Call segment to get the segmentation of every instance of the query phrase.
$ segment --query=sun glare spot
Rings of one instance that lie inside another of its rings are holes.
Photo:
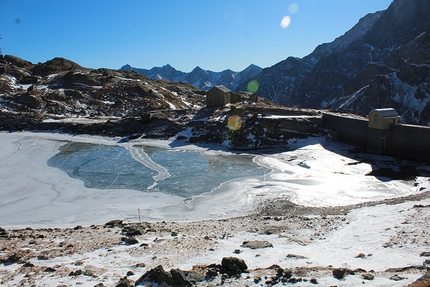
[[[234,116],[230,116],[228,120],[227,125],[229,129],[235,131],[240,129],[242,125],[242,121],[240,117],[241,116],[236,115],[232,115]]]
[[[284,16],[281,21],[281,24],[280,24],[282,28],[286,28],[290,25],[291,19],[289,16]]]
[[[293,3],[289,5],[289,9],[288,10],[290,14],[294,14],[298,12],[298,8],[299,8],[297,3]]]
[[[247,88],[247,90],[252,93],[256,93],[259,87],[259,85],[258,81],[254,80],[252,80],[248,83]]]

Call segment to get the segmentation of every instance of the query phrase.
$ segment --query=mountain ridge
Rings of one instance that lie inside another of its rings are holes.
[[[211,88],[217,85],[223,85],[231,90],[235,90],[240,84],[248,79],[253,77],[263,70],[262,68],[254,64],[251,64],[243,70],[238,72],[227,69],[220,72],[216,72],[209,70],[203,70],[200,66],[196,66],[191,72],[184,72],[177,70],[169,64],[167,64],[161,67],[154,67],[150,69],[137,68],[127,64],[119,68],[122,70],[134,71],[146,76],[151,79],[156,80],[166,80],[176,82],[184,82],[195,86],[207,91]]]

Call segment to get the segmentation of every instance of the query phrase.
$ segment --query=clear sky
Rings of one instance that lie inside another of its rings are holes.
[[[0,0],[0,46],[5,54],[10,54],[35,63],[47,61],[55,57],[62,57],[72,60],[85,67],[118,69],[125,64],[141,68],[149,68],[169,64],[181,71],[188,72],[197,66],[207,70],[218,71],[230,68],[235,71],[240,71],[253,63],[263,68],[271,66],[291,56],[303,57],[312,52],[317,45],[329,42],[342,35],[367,14],[386,9],[393,0],[129,0]]]

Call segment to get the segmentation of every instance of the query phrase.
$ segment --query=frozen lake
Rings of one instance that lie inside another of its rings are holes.
[[[60,152],[55,155],[48,160],[48,165],[65,171],[70,177],[82,180],[87,188],[108,189],[127,189],[150,192],[157,191],[182,197],[192,197],[213,190],[222,183],[227,181],[261,177],[270,170],[253,162],[253,157],[240,155],[224,154],[213,155],[198,151],[171,149],[141,145],[117,146],[74,142],[70,142],[60,147]]]
[[[81,225],[102,224],[112,219],[138,220],[138,209],[143,220],[194,220],[223,218],[247,214],[265,201],[281,198],[306,206],[339,206],[414,194],[425,188],[429,177],[419,176],[407,181],[366,175],[373,171],[386,169],[397,171],[408,162],[384,157],[348,153],[350,146],[314,138],[290,143],[291,150],[277,153],[243,154],[233,153],[219,146],[199,146],[167,141],[146,141],[122,143],[116,139],[48,133],[0,133],[0,227],[57,227]]]

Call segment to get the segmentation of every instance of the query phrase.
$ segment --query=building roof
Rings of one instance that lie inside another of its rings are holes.
[[[377,111],[383,119],[384,118],[399,118],[399,116],[396,110],[392,108],[383,108],[379,109],[375,109],[372,111]]]
[[[225,92],[231,92],[231,90],[226,87],[222,85],[218,85],[214,87],[210,90],[215,89],[217,89],[222,91]]]

